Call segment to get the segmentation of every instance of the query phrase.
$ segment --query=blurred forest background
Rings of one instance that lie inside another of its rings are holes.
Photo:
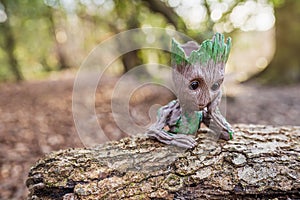
[[[102,41],[119,32],[134,28],[153,27],[159,27],[175,29],[186,34],[200,42],[204,39],[209,38],[217,31],[233,37],[235,51],[232,55],[230,71],[244,71],[244,78],[264,70],[259,76],[263,82],[280,84],[300,82],[300,63],[298,53],[300,47],[298,37],[300,30],[298,23],[300,8],[300,2],[291,0],[196,0],[192,1],[172,0],[137,0],[126,2],[119,0],[31,0],[16,0],[12,1],[2,0],[0,6],[0,77],[1,81],[40,79],[48,76],[50,72],[78,68],[83,60],[94,47]],[[120,73],[124,72],[137,65],[148,61],[147,53],[142,50],[130,52],[122,57],[123,66],[120,66]],[[247,60],[251,66],[247,68],[242,60]],[[166,58],[159,58],[159,62],[165,63]],[[249,62],[245,55],[252,56]],[[272,34],[276,26],[276,35]]]
[[[28,170],[33,163],[44,154],[55,150],[83,146],[76,132],[72,116],[72,89],[76,71],[92,49],[98,44],[116,34],[129,29],[149,27],[159,27],[177,30],[200,42],[210,37],[217,31],[233,38],[233,48],[227,65],[227,119],[233,123],[252,123],[282,125],[300,125],[300,98],[299,94],[300,84],[300,39],[300,1],[296,0],[136,0],[128,1],[110,0],[0,0],[0,152],[0,199],[24,199],[27,193],[25,182]],[[134,67],[144,63],[152,62],[168,64],[169,60],[167,53],[145,50],[135,50],[124,55],[117,61],[116,78],[107,79],[96,95],[96,109],[104,130],[112,135],[113,140],[125,136],[114,123],[110,108],[110,100],[113,87],[118,77]],[[164,103],[175,97],[166,93],[155,98],[161,98]],[[144,101],[143,96],[139,102]]]

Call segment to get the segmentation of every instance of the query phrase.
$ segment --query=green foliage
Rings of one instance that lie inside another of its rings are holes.
[[[5,3],[6,8],[5,9],[9,21],[6,21],[0,24],[0,30],[3,29],[0,34],[0,46],[2,49],[4,57],[8,57],[7,56],[5,45],[5,41],[6,39],[4,34],[2,34],[6,26],[10,26],[12,37],[14,38],[15,44],[14,50],[13,54],[21,67],[21,71],[23,71],[26,77],[37,71],[43,71],[41,70],[37,70],[35,66],[44,66],[41,64],[43,60],[47,60],[53,45],[52,35],[49,30],[49,16],[44,15],[46,14],[49,8],[42,1],[36,0],[24,0],[8,1],[6,0]],[[10,64],[6,58],[4,63],[3,61],[3,68],[0,72],[1,79],[12,79],[11,72],[9,71],[11,63]],[[45,69],[42,67],[40,67],[40,69]]]
[[[173,38],[172,40],[171,49],[171,59],[173,63],[178,65],[183,64],[188,61],[187,60],[187,59],[184,51],[180,44]]]
[[[212,60],[215,62],[226,62],[228,58],[230,52],[231,44],[231,39],[227,38],[226,44],[225,42],[224,35],[219,33],[216,33],[213,38],[212,40],[207,40],[203,42],[200,46],[199,50],[195,51],[192,51],[188,61],[191,63],[197,63],[195,62],[205,63],[209,61],[207,60]]]
[[[183,32],[199,42],[211,37],[215,31],[229,33],[236,30],[230,19],[233,10],[238,6],[244,4],[250,0],[237,0],[227,1],[202,0],[196,5],[192,5],[184,11],[189,14],[189,10],[196,6],[202,7],[203,19],[196,28],[191,25],[188,19],[184,18],[179,7],[184,4],[182,0],[176,5],[176,1],[162,0],[133,0],[129,2],[121,0],[77,0],[73,1],[53,0],[0,0],[0,10],[5,4],[5,11],[8,17],[9,21],[0,23],[0,62],[1,66],[0,73],[0,79],[5,80],[12,80],[14,74],[8,58],[8,50],[5,46],[7,39],[4,33],[8,25],[11,30],[11,35],[15,42],[12,54],[20,65],[20,69],[27,78],[38,76],[43,76],[50,71],[59,70],[70,67],[78,67],[91,50],[102,41],[115,34],[130,29],[150,26],[155,27],[164,27],[177,29]],[[140,61],[140,63],[150,62],[154,58],[157,63],[167,64],[169,60],[169,54],[156,51],[138,50],[135,59]],[[224,53],[223,61],[227,61],[230,43],[228,40],[227,46],[211,46],[211,43],[205,42],[202,46],[201,50],[218,50],[212,53],[212,59],[218,59],[219,51]],[[287,4],[288,0],[252,0],[250,2],[267,2],[273,5],[276,10]],[[191,62],[199,59],[199,52],[194,52],[189,58]],[[215,9],[223,10],[219,18],[211,18],[216,14]],[[176,57],[177,62],[183,61]],[[201,55],[204,60],[206,56]],[[221,31],[217,28],[221,27]]]
[[[285,2],[285,0],[269,0],[269,2],[273,4],[274,7],[278,7],[282,6]]]

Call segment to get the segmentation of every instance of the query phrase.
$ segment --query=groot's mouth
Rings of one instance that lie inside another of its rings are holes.
[[[209,105],[207,104],[199,104],[198,107],[199,110],[204,110],[204,108],[205,108]]]

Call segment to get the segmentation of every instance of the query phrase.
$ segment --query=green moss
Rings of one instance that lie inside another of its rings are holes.
[[[192,134],[196,133],[199,128],[199,125],[202,120],[203,116],[203,115],[202,111],[195,111],[195,112],[189,115],[186,114],[186,115],[182,117],[177,121],[173,131],[176,133],[179,133]]]
[[[172,63],[179,64],[185,63],[186,62],[191,64],[202,63],[200,64],[206,63],[210,60],[213,60],[215,62],[227,62],[231,47],[231,38],[227,38],[226,43],[225,42],[224,34],[216,33],[212,39],[213,40],[206,40],[200,45],[198,50],[193,50],[190,55],[189,57],[185,55],[185,53],[183,49],[179,43],[173,38],[172,40],[171,55]]]
[[[180,44],[181,43],[178,43],[173,37],[172,39],[171,54],[171,58],[172,62],[175,62],[177,64],[181,64],[185,62],[186,62],[186,56],[184,51]]]

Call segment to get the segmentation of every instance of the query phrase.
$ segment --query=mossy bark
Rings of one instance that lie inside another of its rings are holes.
[[[140,136],[115,141],[92,148],[63,150],[51,153],[38,161],[31,169],[26,183],[30,193],[27,199],[276,199],[300,199],[300,127],[280,127],[253,125],[235,125],[236,134],[234,139],[230,141],[222,141],[208,132],[202,132],[197,135],[198,144],[195,148],[188,150],[162,144],[156,141]]]

